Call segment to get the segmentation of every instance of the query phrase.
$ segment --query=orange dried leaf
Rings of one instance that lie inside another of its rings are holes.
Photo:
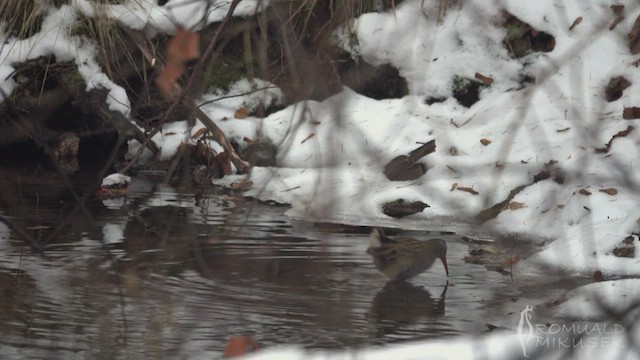
[[[502,265],[505,267],[509,267],[514,265],[520,260],[520,256],[516,255],[505,260]]]
[[[175,80],[182,76],[185,70],[185,66],[181,64],[171,63],[167,63],[163,68],[158,76],[156,77],[155,82],[158,87],[165,96],[171,98],[177,95],[177,90],[174,86]]]
[[[234,118],[239,119],[245,119],[247,118],[249,113],[249,109],[245,107],[240,107],[240,108],[236,110],[234,114]]]
[[[223,356],[225,359],[242,356],[255,351],[259,349],[259,345],[252,337],[248,336],[235,336],[230,339],[225,348]]]
[[[171,98],[177,96],[177,90],[174,86],[174,82],[183,75],[186,69],[186,62],[199,58],[200,54],[199,46],[200,46],[199,34],[185,29],[181,27],[178,27],[174,36],[167,44],[166,52],[167,56],[165,65],[161,72],[155,80],[157,86],[162,91],[164,95]]]
[[[493,82],[493,78],[492,78],[476,72],[475,74],[475,78],[480,81],[484,84],[487,85],[491,85]]]
[[[180,26],[178,26],[175,34],[169,42],[167,46],[167,63],[181,63],[183,64],[191,60],[194,60],[200,57],[200,41],[199,34],[186,29]]]

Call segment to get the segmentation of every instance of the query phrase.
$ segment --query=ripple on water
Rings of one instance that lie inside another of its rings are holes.
[[[21,287],[13,283],[4,302],[4,335],[0,341],[0,355],[7,355],[17,348],[29,348],[28,356],[33,358],[70,357],[136,358],[154,353],[160,357],[186,357],[210,351],[221,351],[230,335],[251,333],[265,346],[284,343],[295,343],[314,348],[351,347],[419,339],[477,333],[512,301],[510,297],[516,287],[509,278],[463,262],[469,246],[455,235],[437,235],[449,242],[449,279],[440,264],[406,284],[392,285],[376,270],[367,254],[368,234],[332,232],[301,223],[294,227],[284,215],[286,208],[265,206],[239,198],[176,193],[163,187],[159,193],[134,195],[126,208],[96,209],[95,223],[83,223],[80,218],[47,246],[47,259],[25,253],[17,241],[12,241],[0,255],[0,274],[19,268],[23,271]],[[50,216],[49,223],[60,221],[56,211],[40,211],[41,216]],[[113,235],[106,246],[103,228]],[[413,231],[414,236],[436,236]]]

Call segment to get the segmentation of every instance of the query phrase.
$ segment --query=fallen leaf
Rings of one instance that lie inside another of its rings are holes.
[[[490,85],[494,82],[493,78],[492,78],[476,72],[475,74],[475,78],[480,81],[484,84],[486,85]]]
[[[609,82],[605,88],[605,98],[608,102],[612,102],[617,100],[621,98],[624,90],[628,88],[632,84],[625,77],[621,76],[616,76],[618,77],[611,78]],[[629,114],[626,107],[623,111],[623,118],[626,112],[628,115],[633,115],[634,112],[637,112],[637,110],[633,111]],[[633,107],[628,109],[634,109]]]
[[[602,272],[599,270],[598,270],[594,272],[593,277],[593,282],[600,282],[604,281],[604,278]]]
[[[230,159],[226,152],[222,152],[222,153],[217,154],[214,159],[214,163],[213,166],[215,166],[217,170],[218,168],[219,173],[224,175],[228,175],[232,174],[232,170],[231,163]]]
[[[450,165],[446,165],[446,167],[450,170],[455,173],[457,173],[457,170],[451,166]]]
[[[457,191],[458,190],[470,193],[474,195],[478,195],[480,193],[478,192],[472,188],[468,187],[457,187]]]
[[[514,210],[519,209],[524,207],[524,203],[520,202],[517,202],[513,201],[511,202],[505,206],[505,210],[506,209]]]
[[[596,153],[607,153],[609,150],[614,139],[627,136],[627,135],[635,128],[631,125],[627,127],[627,129],[619,131],[618,133],[614,134],[607,144],[606,143],[604,148],[597,148],[595,149]]]
[[[558,204],[557,207],[558,209],[562,209],[566,206],[563,204]]]
[[[638,107],[625,107],[623,110],[623,119],[629,120],[636,119],[640,118],[640,108]]]
[[[245,107],[240,107],[240,108],[236,110],[234,114],[234,118],[239,119],[245,119],[247,118],[249,113],[249,109]]]
[[[306,137],[306,138],[301,141],[301,144],[305,143],[308,140],[315,136],[315,133],[311,133],[311,134]]]
[[[613,4],[615,5],[611,5],[610,8],[614,14],[618,15],[622,15],[625,6],[621,4]]]
[[[588,196],[592,193],[587,190],[583,188],[584,189],[580,189],[579,192],[582,195]]]
[[[559,133],[564,132],[565,132],[571,129],[569,128],[571,127],[567,127],[567,128],[555,130]]]
[[[459,183],[455,182],[452,184],[452,186],[450,190],[451,191],[455,190],[457,188],[458,184]]]
[[[607,188],[605,189],[600,189],[599,191],[607,194],[612,196],[617,195],[618,192],[617,189],[613,188]]]
[[[619,16],[613,21],[614,22],[610,25],[609,30],[613,30],[617,25],[625,19],[625,17],[623,16]]]
[[[250,145],[255,144],[255,141],[247,137],[245,137],[244,136],[243,141],[246,143]]]
[[[628,35],[629,43],[629,48],[632,55],[636,55],[636,54],[640,53],[640,17],[639,15],[636,19],[632,28]]]
[[[491,140],[484,138],[480,140],[481,144],[485,146],[489,145],[491,142]]]
[[[582,22],[583,18],[581,17],[577,17],[579,18],[576,18],[572,25],[571,25],[569,29],[570,31],[573,30],[574,27],[578,25],[578,24]]]

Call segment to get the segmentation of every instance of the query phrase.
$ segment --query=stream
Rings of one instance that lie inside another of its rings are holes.
[[[16,193],[16,198],[2,204],[0,212],[40,241],[48,241],[42,256],[31,250],[22,238],[0,221],[0,295],[1,317],[0,358],[61,359],[220,358],[226,342],[233,335],[251,335],[264,347],[293,343],[312,349],[358,348],[414,340],[486,333],[494,325],[516,328],[518,315],[529,304],[538,304],[563,294],[586,280],[536,285],[463,261],[470,248],[453,223],[446,233],[398,232],[421,238],[440,237],[448,243],[449,278],[440,262],[408,283],[392,284],[376,270],[367,251],[370,228],[293,221],[283,214],[287,207],[269,205],[237,196],[217,194],[200,189],[187,190],[145,182],[131,189],[128,197],[101,201],[92,196],[80,208],[64,183],[47,182],[45,195],[42,184],[16,176],[3,178],[2,187]]]

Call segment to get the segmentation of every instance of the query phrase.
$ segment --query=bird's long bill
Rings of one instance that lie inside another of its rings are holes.
[[[448,267],[446,260],[446,258],[447,257],[444,256],[440,257],[440,258],[444,266],[447,276],[449,276]]]

